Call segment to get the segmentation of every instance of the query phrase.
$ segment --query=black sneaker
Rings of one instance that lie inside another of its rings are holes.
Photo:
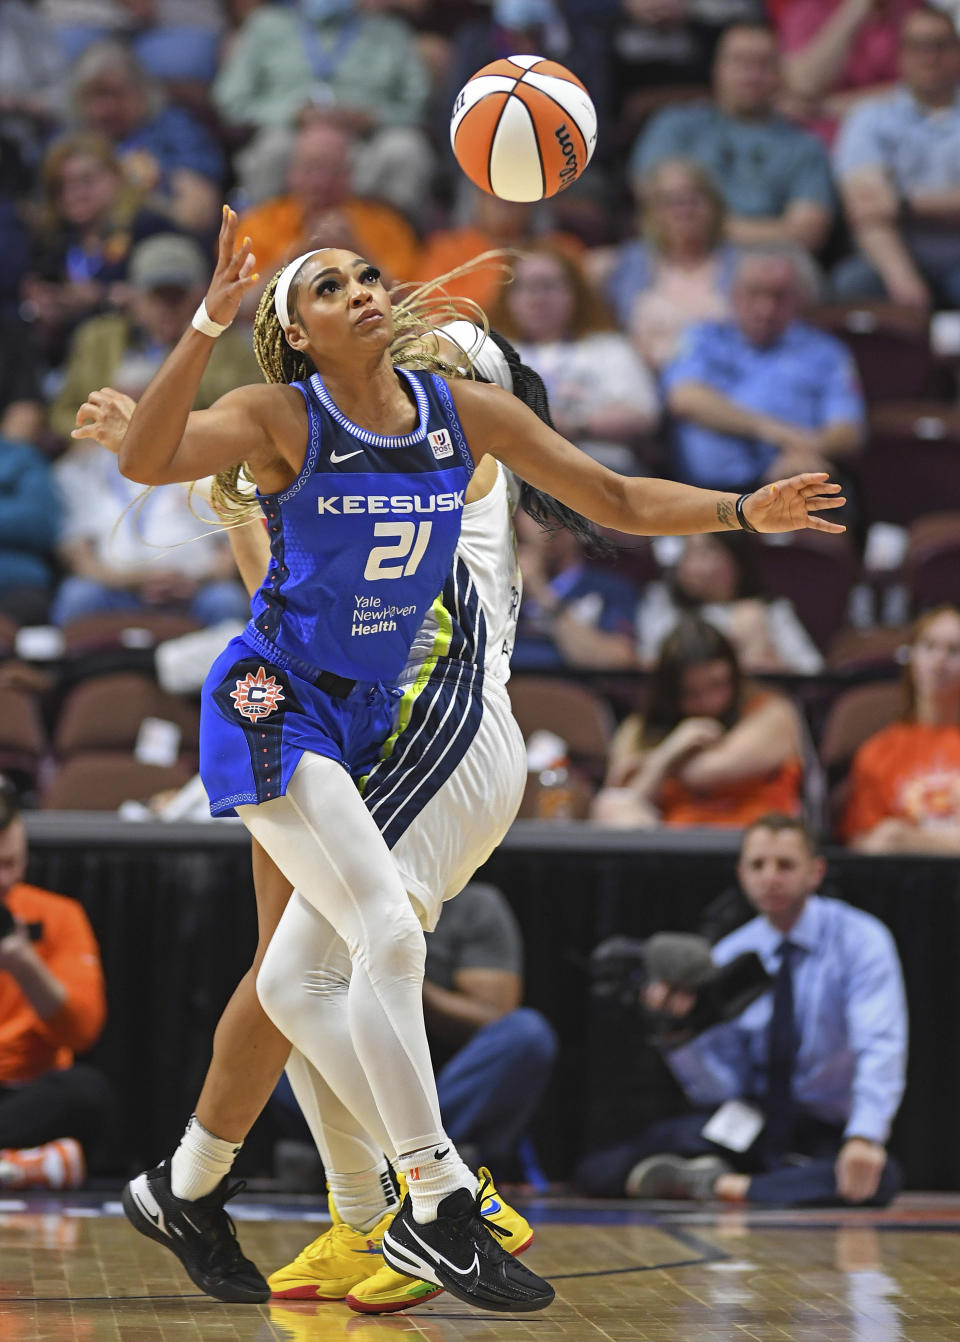
[[[264,1303],[270,1298],[270,1288],[261,1273],[241,1252],[234,1224],[223,1205],[245,1187],[244,1180],[228,1185],[226,1177],[211,1193],[192,1201],[177,1198],[172,1193],[168,1161],[156,1168],[140,1174],[125,1186],[122,1193],[122,1205],[127,1218],[136,1230],[170,1249],[180,1260],[193,1282],[205,1293],[221,1301],[233,1303]]]
[[[404,1198],[382,1241],[382,1253],[386,1262],[397,1271],[439,1285],[464,1302],[485,1310],[513,1312],[541,1310],[554,1301],[555,1289],[508,1254],[494,1237],[502,1228],[479,1214],[487,1183],[482,1184],[475,1197],[464,1188],[449,1195],[439,1204],[437,1220],[423,1224],[415,1220],[409,1195]]]

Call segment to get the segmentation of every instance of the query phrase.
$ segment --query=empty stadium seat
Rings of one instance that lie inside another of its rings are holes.
[[[884,521],[907,525],[920,515],[947,509],[960,509],[960,411],[927,402],[880,406],[870,415],[870,437],[867,449],[849,464],[857,485],[857,494],[864,522]]]
[[[31,693],[7,687],[0,696],[0,772],[8,775],[20,786],[32,788],[36,783],[41,764],[48,750],[48,743],[38,702]]]
[[[831,639],[843,626],[846,620],[849,596],[859,565],[854,545],[847,535],[834,535],[805,530],[776,537],[764,536],[755,549],[758,565],[765,587],[771,596],[786,596],[791,600],[801,620],[822,651],[827,647]]]
[[[580,683],[556,678],[531,675],[514,675],[508,685],[514,715],[526,740],[537,729],[549,730],[562,738],[567,744],[572,756],[605,760],[613,729],[612,716],[604,698]]]
[[[66,697],[54,732],[54,753],[60,761],[89,750],[132,751],[144,719],[150,717],[172,721],[181,731],[179,755],[194,761],[198,752],[199,714],[195,705],[164,692],[148,677],[132,672],[117,672],[91,678],[77,685]]]
[[[107,612],[80,617],[63,626],[66,657],[75,657],[112,647],[149,648],[169,639],[197,630],[200,626],[190,617],[171,612],[132,611],[128,612]]]
[[[594,790],[602,780],[606,769],[606,758],[613,730],[613,717],[607,704],[601,696],[579,683],[548,677],[519,675],[511,678],[508,687],[514,714],[526,741],[538,729],[552,732],[567,743],[570,763],[570,790],[574,818],[585,818]],[[524,819],[539,813],[539,783],[535,775],[530,774],[519,814]]]
[[[911,598],[912,610],[918,612],[946,602],[960,605],[960,511],[932,513],[918,519],[909,528],[907,553],[904,565],[904,575]]]
[[[18,625],[11,617],[0,613],[0,660],[7,658],[13,653]]]
[[[143,764],[131,755],[123,752],[95,751],[77,754],[58,767],[44,789],[41,800],[42,810],[116,810],[124,801],[133,800],[144,802],[157,793],[180,787],[193,776],[194,768],[185,758],[170,766]]]
[[[850,349],[856,361],[866,399],[870,403],[913,400],[936,396],[943,390],[941,370],[931,351],[929,341],[929,318],[925,313],[890,302],[828,305],[814,308],[806,315],[809,321],[841,339]]]
[[[883,682],[856,686],[840,694],[831,706],[821,735],[820,746],[820,758],[830,777],[834,778],[848,767],[857,749],[867,738],[896,720],[903,708],[903,691],[898,681]]]
[[[910,631],[908,627],[881,627],[863,630],[853,629],[843,629],[831,640],[826,657],[826,666],[828,670],[854,672],[886,667],[891,669],[900,663],[904,651],[909,641]]]

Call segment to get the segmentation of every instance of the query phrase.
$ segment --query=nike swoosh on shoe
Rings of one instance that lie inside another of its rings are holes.
[[[458,1267],[424,1241],[408,1223],[407,1230],[418,1243],[436,1263],[441,1263],[459,1276],[465,1278],[473,1274],[479,1275],[479,1259],[475,1249],[472,1263],[465,1268]]]

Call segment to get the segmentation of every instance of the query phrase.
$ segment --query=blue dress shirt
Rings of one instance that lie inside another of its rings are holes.
[[[794,320],[776,343],[759,349],[747,341],[734,322],[705,322],[689,329],[676,359],[663,371],[664,390],[685,382],[699,382],[722,394],[743,409],[765,414],[805,429],[818,430],[839,422],[864,423],[865,412],[856,366],[846,346],[832,336],[802,322]],[[774,445],[723,433],[683,419],[675,424],[673,441],[675,475],[685,482],[704,487],[739,490],[755,486],[779,451]]]
[[[843,1127],[846,1136],[857,1136],[885,1144],[904,1090],[907,1053],[907,1009],[900,965],[891,934],[875,917],[840,901],[811,895],[788,938],[792,946],[793,992],[799,1043],[793,1079],[793,1093],[799,1109],[825,1122]],[[692,1042],[667,1054],[670,1066],[692,1103],[708,1107],[735,1098],[757,1100],[765,1094],[772,993],[768,991],[755,1000],[737,1019],[708,1031]],[[720,965],[747,951],[757,952],[771,976],[776,973],[781,934],[765,917],[757,917],[716,944],[713,959]]]
[[[887,172],[899,195],[908,196],[917,190],[941,191],[960,186],[960,92],[952,106],[933,109],[922,106],[906,87],[901,86],[887,95],[865,99],[852,110],[841,126],[833,152],[834,169],[838,178],[842,179],[865,169],[878,168]]]

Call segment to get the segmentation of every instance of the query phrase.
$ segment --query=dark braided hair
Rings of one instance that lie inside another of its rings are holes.
[[[546,493],[535,488],[525,481],[519,479],[521,507],[545,530],[566,529],[595,554],[611,554],[615,548],[601,536],[592,522]],[[522,362],[518,353],[509,341],[497,331],[491,329],[488,334],[502,352],[510,369],[513,393],[550,427],[554,428],[545,386],[541,377],[534,369]]]

